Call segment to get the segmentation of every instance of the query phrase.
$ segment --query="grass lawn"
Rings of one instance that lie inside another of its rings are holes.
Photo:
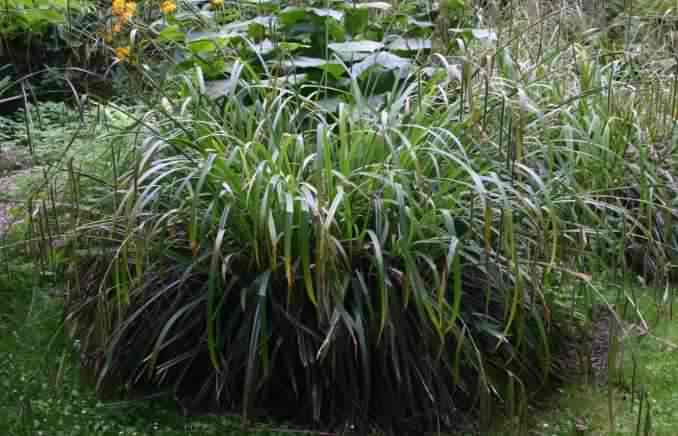
[[[650,290],[638,290],[638,306],[650,329],[647,335],[630,338],[625,343],[621,380],[613,386],[595,386],[585,383],[569,385],[560,389],[550,402],[531,413],[533,420],[530,434],[542,436],[634,434],[669,435],[678,434],[678,392],[675,388],[678,382],[678,324],[671,316],[671,305],[669,300],[658,302]],[[611,418],[614,422],[614,432],[610,431]],[[642,411],[640,407],[640,397],[644,397]],[[650,417],[646,416],[649,403]],[[614,412],[610,415],[610,403]],[[634,358],[636,362],[634,376]]]

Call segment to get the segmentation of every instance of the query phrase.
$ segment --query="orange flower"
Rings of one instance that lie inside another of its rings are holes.
[[[126,24],[132,17],[135,14],[137,6],[135,2],[131,2],[125,4],[123,12],[119,15],[119,19],[122,24]]]
[[[177,8],[176,4],[174,1],[170,0],[165,0],[160,6],[161,11],[165,14],[170,14],[175,12]]]
[[[126,7],[125,0],[113,0],[112,5],[112,14],[116,16],[122,16],[125,11]]]
[[[136,12],[137,8],[137,4],[134,2],[126,2],[126,0],[112,0],[112,14],[118,18],[117,22],[113,25],[113,32],[116,33],[121,31],[123,26],[129,21]]]
[[[123,62],[129,57],[130,53],[130,48],[128,47],[120,47],[115,49],[115,51],[116,57],[119,62]]]

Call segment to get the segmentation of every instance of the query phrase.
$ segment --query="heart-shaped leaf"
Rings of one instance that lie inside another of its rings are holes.
[[[332,9],[311,8],[293,7],[290,6],[282,10],[278,15],[280,21],[283,26],[289,26],[301,22],[307,22],[313,19],[313,17],[319,18],[326,17],[330,17],[338,22],[342,21],[344,16],[343,12]]]
[[[257,54],[262,55],[266,55],[274,51],[276,47],[275,46],[269,39],[267,39],[259,43],[252,45],[251,47]]]
[[[371,53],[380,50],[384,47],[384,44],[376,41],[366,40],[360,41],[354,41],[338,43],[332,43],[328,44],[328,48],[334,51],[339,52],[366,52]]]
[[[351,76],[355,78],[359,77],[362,73],[371,68],[377,66],[383,69],[395,72],[401,77],[402,77],[408,73],[412,65],[411,61],[388,52],[379,52],[370,55],[360,62],[351,67]]]
[[[368,26],[369,22],[369,11],[364,8],[350,8],[346,10],[346,16],[344,22],[345,27],[347,32],[352,35],[357,35],[365,31]]]
[[[178,25],[172,25],[163,29],[159,34],[159,39],[166,42],[180,42],[185,40],[186,36],[185,31],[182,31]]]
[[[300,56],[282,62],[282,66],[286,68],[314,68],[323,65],[329,61],[321,58],[308,57],[304,56]]]
[[[344,66],[337,62],[333,62],[320,58],[300,56],[292,59],[287,60],[282,63],[283,68],[288,70],[297,69],[303,69],[312,68],[321,70],[330,74],[336,79],[341,77],[346,71]]]
[[[384,10],[390,10],[392,7],[392,5],[386,2],[381,2],[378,1],[374,2],[370,2],[360,3],[354,6],[357,8],[371,9]]]
[[[426,20],[418,20],[414,18],[410,17],[408,17],[408,25],[410,25],[419,28],[433,28],[434,26],[433,22]]]
[[[399,37],[388,44],[388,49],[396,51],[413,51],[430,50],[432,45],[431,39],[417,38],[405,38]]]

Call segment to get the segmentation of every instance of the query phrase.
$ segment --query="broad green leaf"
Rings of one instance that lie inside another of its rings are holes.
[[[52,24],[61,24],[65,22],[65,15],[61,12],[54,9],[28,9],[22,12],[23,18],[30,24],[37,24],[42,22]]]
[[[282,65],[287,68],[309,68],[318,67],[328,62],[326,59],[319,58],[300,56],[282,62]]]
[[[466,1],[464,0],[443,0],[446,4],[448,13],[462,13],[466,6]]]
[[[336,77],[338,77],[342,75],[344,71],[344,66],[336,62],[331,62],[321,58],[307,57],[300,56],[283,62],[282,66],[287,69],[293,69],[298,68],[302,69],[309,68],[317,68],[332,74]]]
[[[320,8],[309,8],[308,10],[314,14],[319,17],[330,17],[338,21],[342,21],[344,14],[343,12],[334,9]]]
[[[164,41],[168,41],[179,42],[184,41],[186,37],[186,33],[182,30],[179,25],[170,25],[162,30],[159,35],[160,40]]]
[[[375,1],[377,2],[371,2],[359,3],[355,5],[356,8],[365,9],[374,9],[386,11],[384,10],[390,10],[392,7],[391,3]]]
[[[369,56],[362,61],[356,64],[351,67],[351,73],[352,77],[359,77],[362,73],[371,68],[377,66],[387,70],[396,72],[401,78],[408,73],[412,66],[412,62],[409,60],[387,52],[379,52]]]
[[[198,40],[189,42],[188,47],[192,53],[198,54],[201,53],[209,53],[217,50],[219,47],[215,41],[207,39],[202,39]]]
[[[252,46],[247,45],[249,46],[246,47],[253,48],[256,53],[262,55],[266,55],[274,51],[276,47],[275,46],[269,39],[267,39],[259,43]]]
[[[293,52],[300,49],[306,49],[311,47],[310,45],[306,44],[299,43],[293,42],[279,42],[278,45],[280,49],[285,51],[288,52]]]
[[[268,27],[263,25],[259,23],[250,23],[247,29],[247,36],[255,41],[260,41],[265,39],[267,33]]]
[[[279,12],[278,17],[281,25],[287,27],[294,25],[301,21],[306,21],[308,17],[305,8],[295,7],[288,7]]]
[[[306,81],[308,76],[305,74],[291,74],[270,79],[262,80],[259,83],[263,86],[269,86],[298,85]]]
[[[254,24],[269,27],[273,26],[277,23],[278,19],[277,17],[270,15],[264,16],[258,16],[249,20],[238,22],[230,23],[224,26],[223,29],[229,31],[235,31],[239,32],[246,31],[250,26]]]
[[[418,20],[414,18],[410,17],[408,17],[407,24],[419,28],[432,28],[434,27],[434,23],[430,21],[426,20]]]
[[[174,18],[178,21],[183,23],[184,22],[194,22],[198,16],[199,17],[206,22],[214,18],[214,13],[210,11],[203,10],[196,12],[185,12],[177,13]]]
[[[344,62],[353,63],[361,61],[372,54],[369,52],[350,52],[338,51],[334,53]]]
[[[277,19],[272,16],[260,16],[250,20],[234,22],[221,27],[216,31],[204,31],[188,32],[187,39],[189,42],[203,39],[210,39],[230,37],[245,34],[249,31],[251,26],[263,26],[267,28],[276,24]]]
[[[398,38],[388,44],[388,49],[396,51],[413,51],[430,50],[432,45],[431,41],[430,39],[416,38]]]
[[[337,10],[331,9],[310,8],[304,7],[295,7],[289,6],[281,11],[278,15],[280,22],[283,26],[290,26],[302,22],[306,22],[313,21],[314,17],[319,18],[328,17],[333,19],[338,22],[342,21],[344,16],[343,12]]]
[[[222,29],[218,31],[208,32],[191,32],[186,35],[186,39],[189,44],[196,42],[207,42],[219,39],[229,38],[235,36],[239,34]]]
[[[356,52],[366,52],[370,53],[375,51],[380,50],[384,47],[384,44],[375,41],[365,40],[360,41],[355,41],[336,43],[332,43],[328,44],[328,48],[334,51],[339,52],[345,53]]]
[[[340,78],[346,74],[347,72],[346,68],[342,64],[334,62],[328,62],[318,67],[318,68],[323,71],[331,75],[335,80]]]
[[[367,27],[369,23],[369,11],[366,9],[350,8],[346,10],[346,16],[344,22],[347,32],[352,35],[356,35],[362,33]]]

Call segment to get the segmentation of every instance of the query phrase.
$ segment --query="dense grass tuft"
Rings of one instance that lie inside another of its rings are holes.
[[[357,105],[343,105],[336,114],[325,113],[283,90],[246,88],[225,98],[217,109],[197,95],[171,108],[146,114],[146,118],[158,120],[135,164],[113,181],[117,189],[98,198],[111,216],[80,228],[72,248],[77,280],[73,292],[75,315],[83,318],[93,352],[102,352],[96,365],[103,382],[108,376],[134,384],[152,383],[173,389],[188,408],[239,407],[247,421],[260,408],[282,416],[333,425],[378,421],[384,427],[434,428],[456,424],[460,411],[469,411],[497,395],[518,408],[528,379],[545,381],[554,364],[549,344],[558,308],[550,307],[534,272],[544,270],[538,261],[543,250],[538,239],[517,237],[528,229],[546,233],[552,224],[548,216],[536,222],[533,211],[522,206],[529,195],[536,204],[544,194],[525,167],[515,171],[523,182],[514,184],[500,161],[477,146],[459,140],[464,127],[432,88],[418,100],[415,86],[395,92],[387,111],[368,111]],[[256,105],[242,104],[242,94],[257,95]]]

